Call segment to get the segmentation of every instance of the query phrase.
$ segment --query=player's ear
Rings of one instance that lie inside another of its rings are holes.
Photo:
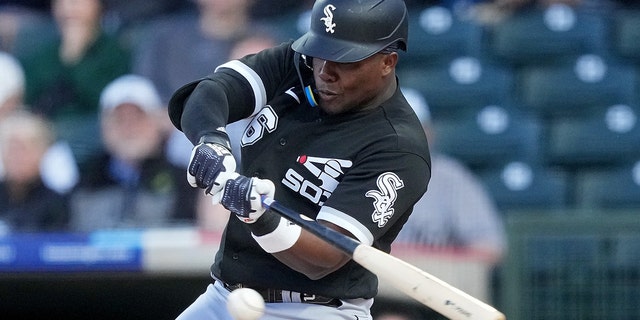
[[[393,72],[398,62],[398,54],[397,52],[393,52],[391,53],[385,54],[384,53],[381,61],[383,74],[387,75]]]

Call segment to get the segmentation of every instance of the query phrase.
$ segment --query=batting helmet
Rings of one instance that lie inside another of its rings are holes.
[[[317,0],[314,5],[311,12],[311,23],[309,31],[298,39],[292,45],[292,49],[301,54],[329,61],[343,63],[356,62],[367,58],[394,44],[398,44],[398,48],[406,51],[408,35],[408,26],[407,9],[403,0]]]

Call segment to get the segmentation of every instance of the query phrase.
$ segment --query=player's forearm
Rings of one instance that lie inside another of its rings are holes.
[[[291,268],[299,272],[304,274],[312,280],[320,279],[337,270],[346,264],[351,259],[347,255],[316,236],[304,230],[295,245],[287,250],[279,252],[273,254],[277,259]]]
[[[185,103],[182,114],[181,123],[183,131],[192,143],[197,144],[201,137],[207,135],[215,135],[221,133],[216,129],[227,126],[228,111],[227,102],[223,91],[220,87],[213,84],[211,80],[203,80],[191,94]]]
[[[319,279],[337,270],[346,264],[351,259],[344,252],[323,240],[308,230],[301,228],[300,224],[288,220],[273,210],[266,210],[255,207],[248,215],[238,214],[245,207],[237,206],[236,202],[232,201],[233,197],[223,197],[222,204],[240,217],[242,221],[246,223],[256,241],[264,251],[271,254],[284,264],[314,280]],[[347,236],[353,237],[349,232],[331,223],[324,221],[317,222]],[[271,197],[267,196],[260,205],[268,204],[270,206],[276,203]],[[256,196],[243,196],[239,199],[259,197],[260,192],[256,187]],[[246,186],[239,189],[246,190],[255,190]],[[227,190],[235,184],[228,184]]]

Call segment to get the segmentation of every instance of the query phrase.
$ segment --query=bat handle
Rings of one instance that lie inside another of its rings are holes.
[[[275,200],[271,198],[266,195],[261,195],[261,202],[263,206],[265,209],[269,209],[271,205]]]

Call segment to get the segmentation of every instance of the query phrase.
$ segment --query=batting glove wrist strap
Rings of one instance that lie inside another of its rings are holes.
[[[272,232],[259,236],[258,236],[252,232],[252,236],[265,252],[270,253],[277,253],[289,249],[296,243],[300,236],[302,231],[301,227],[281,217],[277,216],[277,214],[273,212],[268,212],[277,218],[278,218],[278,225]]]
[[[213,134],[208,134],[203,136],[199,139],[198,144],[215,144],[223,146],[227,148],[227,149],[231,149],[231,145],[230,143],[227,135],[220,132],[217,132]]]

